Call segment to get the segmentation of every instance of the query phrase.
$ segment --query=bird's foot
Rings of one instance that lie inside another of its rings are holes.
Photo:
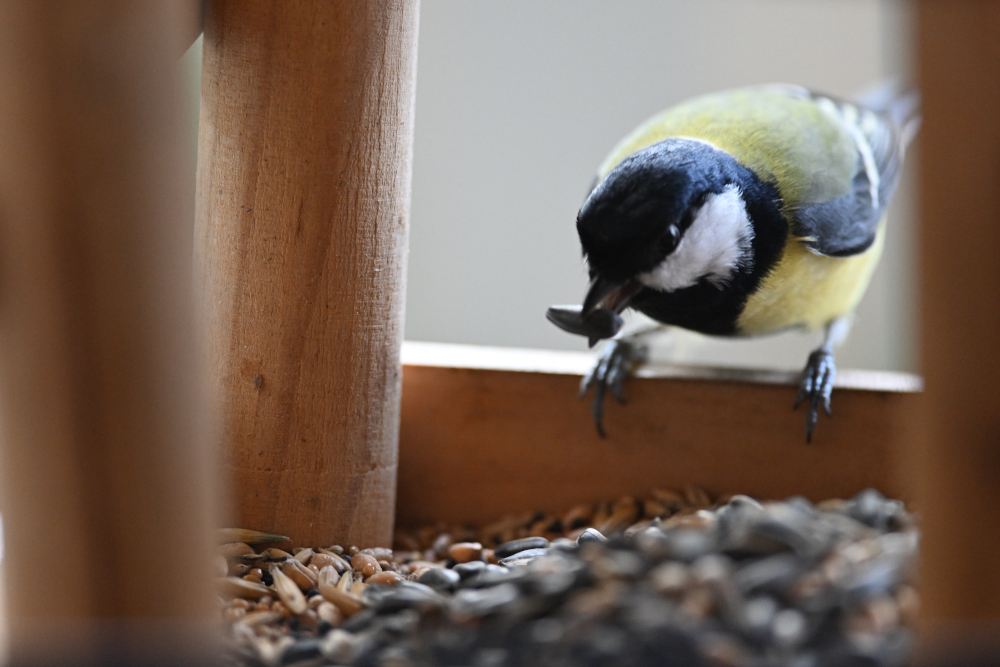
[[[822,347],[810,353],[803,375],[793,409],[797,409],[804,401],[808,400],[806,421],[807,425],[807,442],[811,442],[811,438],[818,421],[818,411],[821,404],[827,416],[832,416],[830,405],[831,398],[836,372],[833,353],[828,349]]]
[[[581,380],[579,395],[582,399],[590,387],[594,386],[595,392],[592,407],[592,413],[597,431],[601,437],[606,437],[603,422],[604,398],[608,390],[619,403],[624,404],[625,400],[622,391],[623,383],[634,365],[645,360],[647,353],[646,347],[630,337],[610,340],[598,355],[592,367]]]

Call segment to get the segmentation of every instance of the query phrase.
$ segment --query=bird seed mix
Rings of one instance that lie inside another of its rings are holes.
[[[542,513],[513,516],[479,528],[436,526],[396,534],[394,549],[345,546],[277,549],[233,542],[217,547],[219,606],[229,644],[225,665],[322,665],[507,667],[511,666],[568,667],[600,665],[678,667],[891,667],[904,666],[911,651],[918,598],[913,585],[919,533],[903,505],[870,489],[849,500],[829,500],[815,505],[800,496],[777,502],[759,502],[743,494],[715,499],[691,486],[682,493],[658,490],[643,498],[624,497],[613,503],[575,506],[561,515]]]

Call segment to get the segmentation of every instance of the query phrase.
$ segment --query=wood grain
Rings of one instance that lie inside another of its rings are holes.
[[[288,535],[301,544],[389,544],[393,522],[399,411],[401,333],[409,207],[417,13],[417,0],[219,0],[209,3],[205,24],[196,239],[210,362],[220,397],[226,467],[233,485],[231,521],[239,526]]]
[[[951,2],[917,2],[918,72],[923,101],[920,183],[923,366],[926,380],[926,435],[917,460],[924,531],[921,592],[925,617],[931,625],[953,629],[955,621],[993,621],[995,646],[1000,638],[1000,570],[996,565],[1000,546],[1000,427],[1000,351],[996,343],[1000,322],[1000,128],[1000,3],[958,0]]]
[[[582,501],[612,500],[624,494],[641,494],[656,488],[681,488],[693,482],[713,493],[746,493],[770,499],[802,494],[815,500],[851,495],[870,486],[896,497],[908,497],[908,485],[898,466],[914,435],[913,413],[919,398],[911,375],[875,374],[882,387],[894,385],[902,391],[836,388],[833,403],[836,417],[821,420],[812,445],[805,445],[803,411],[792,412],[795,385],[777,383],[775,373],[758,382],[746,371],[742,382],[707,368],[699,378],[693,369],[661,369],[673,377],[635,377],[626,383],[627,406],[610,403],[606,412],[607,440],[597,436],[589,413],[590,403],[575,399],[580,376],[571,374],[566,354],[535,351],[523,357],[527,371],[512,370],[511,359],[494,350],[481,350],[481,357],[505,369],[496,371],[472,360],[476,349],[462,346],[438,346],[436,357],[464,357],[466,369],[433,364],[426,348],[418,354],[424,365],[404,365],[399,487],[397,513],[399,525],[412,526],[438,521],[483,523],[507,513],[540,510],[564,510]]]
[[[199,409],[202,383],[196,368],[191,296],[191,228],[193,192],[188,185],[176,47],[195,7],[191,3],[166,0],[88,2],[25,1],[0,3],[0,350],[1,443],[0,486],[5,544],[4,555],[12,664],[127,664],[154,651],[158,660],[192,665],[215,629],[209,570],[212,466]]]

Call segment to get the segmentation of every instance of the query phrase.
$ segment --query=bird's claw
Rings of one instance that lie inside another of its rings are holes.
[[[622,391],[623,383],[635,363],[641,362],[645,355],[645,349],[633,342],[625,339],[616,339],[610,341],[599,354],[593,365],[580,382],[579,398],[583,398],[592,385],[595,390],[592,411],[596,429],[601,437],[607,437],[603,426],[603,414],[605,393],[609,392],[621,404],[626,403]]]
[[[810,353],[803,375],[793,409],[797,409],[802,403],[808,399],[807,417],[807,442],[811,442],[811,438],[818,421],[818,413],[820,405],[828,416],[832,416],[830,403],[836,372],[833,353],[825,348],[820,348]]]

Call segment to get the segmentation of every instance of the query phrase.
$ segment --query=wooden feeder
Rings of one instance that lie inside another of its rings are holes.
[[[834,421],[825,420],[813,446],[802,444],[802,415],[791,412],[791,376],[655,366],[628,383],[630,406],[608,411],[606,441],[594,434],[585,404],[572,401],[582,357],[555,353],[427,345],[407,346],[400,364],[418,0],[214,0],[207,3],[196,230],[192,249],[174,60],[196,25],[195,2],[45,3],[23,0],[0,6],[0,439],[10,657],[13,665],[194,664],[212,654],[214,618],[207,557],[216,496],[209,440],[219,441],[230,493],[221,513],[233,524],[291,535],[299,543],[347,542],[387,546],[394,523],[481,522],[507,511],[551,509],[675,484],[765,496],[846,496],[871,485],[912,502],[923,518],[923,650],[925,663],[996,651],[1000,636],[1000,446],[1000,353],[993,339],[1000,323],[1000,4],[983,0],[916,0],[918,82],[925,98],[921,153],[923,394],[918,378],[892,373],[841,373]],[[192,250],[208,362],[198,361],[190,283]],[[207,368],[219,410],[218,430],[204,416],[199,369]]]

